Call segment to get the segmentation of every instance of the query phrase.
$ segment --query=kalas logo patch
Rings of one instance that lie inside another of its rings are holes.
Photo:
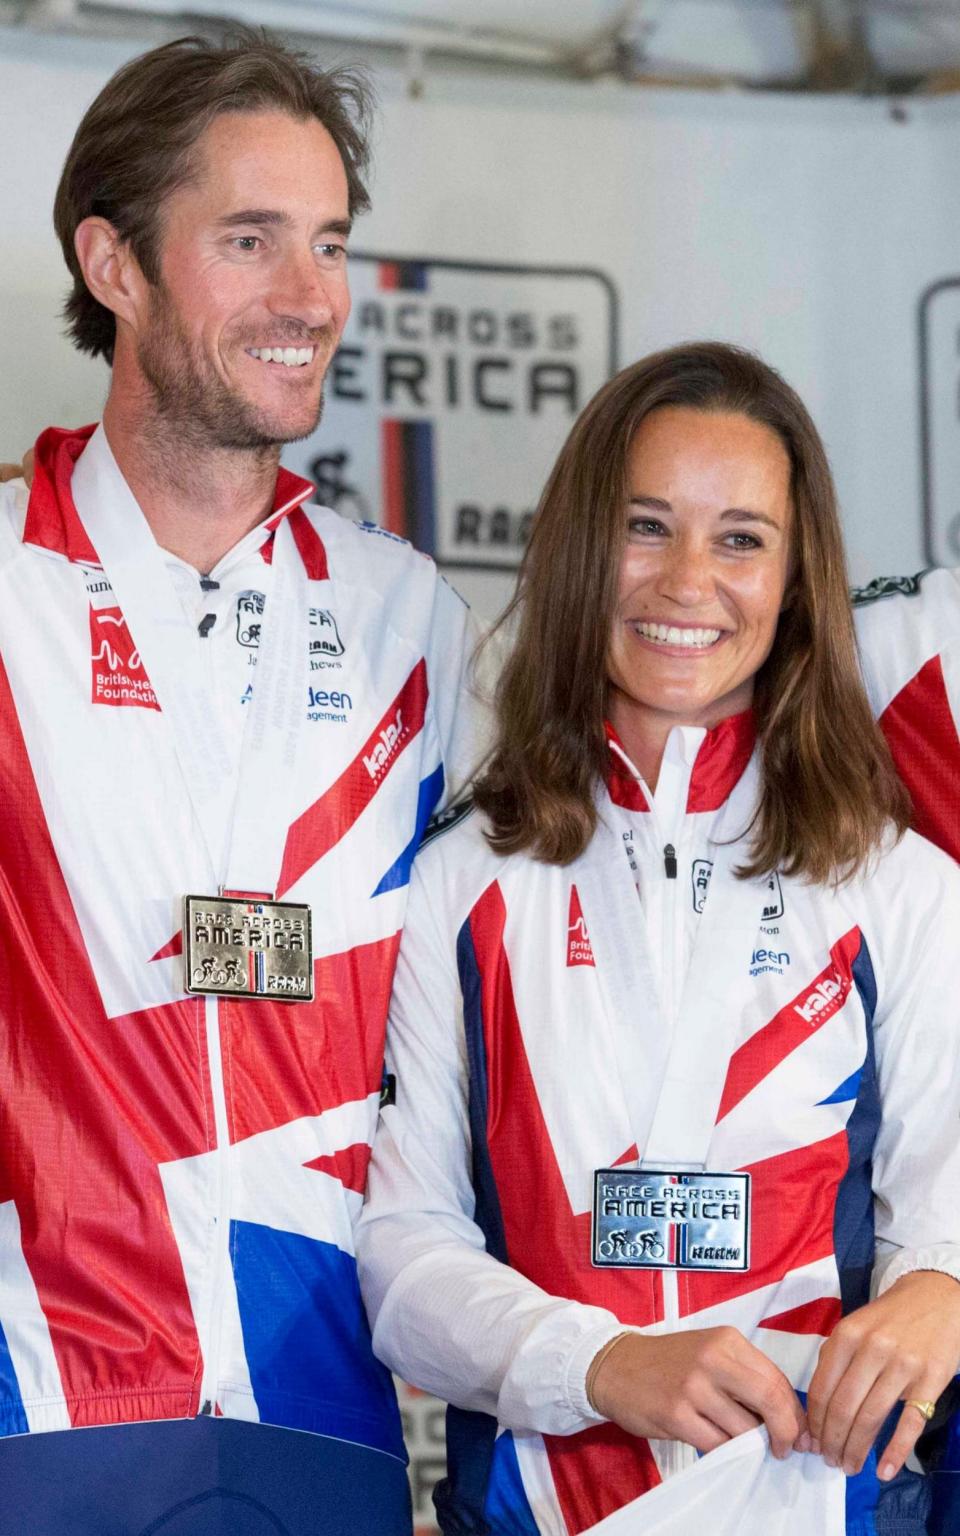
[[[850,978],[842,975],[838,970],[832,968],[821,973],[808,992],[797,999],[793,1006],[796,1013],[813,1028],[818,1028],[836,1013],[843,1005],[849,992],[851,983]]]
[[[576,885],[571,885],[568,919],[567,952],[566,966],[570,967],[583,965],[594,967],[595,961],[583,914],[579,896]]]
[[[92,703],[114,706],[133,706],[159,710],[159,704],[119,607],[98,610],[90,607],[90,617],[92,677]]]
[[[398,709],[394,721],[386,725],[379,733],[378,737],[368,755],[363,755],[363,763],[371,779],[377,781],[391,761],[403,737],[402,709]]]

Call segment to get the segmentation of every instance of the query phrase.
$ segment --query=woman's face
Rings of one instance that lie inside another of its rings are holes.
[[[704,412],[684,407],[663,407],[645,418],[634,436],[627,459],[627,499],[618,602],[608,657],[610,719],[625,741],[651,731],[660,736],[674,724],[711,725],[750,706],[755,676],[771,649],[791,569],[792,530],[791,473],[787,451],[776,433],[741,414]]]

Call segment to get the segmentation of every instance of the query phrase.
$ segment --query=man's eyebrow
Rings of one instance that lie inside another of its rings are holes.
[[[241,209],[222,216],[218,221],[220,226],[227,227],[240,224],[249,225],[276,226],[288,225],[291,221],[288,215],[278,210],[260,209]]]
[[[240,225],[270,227],[289,227],[292,223],[290,216],[282,211],[278,210],[250,208],[238,210],[222,216],[217,222],[220,227],[228,228]],[[335,218],[323,223],[320,227],[319,233],[340,235],[345,238],[350,234],[353,222],[349,219]]]

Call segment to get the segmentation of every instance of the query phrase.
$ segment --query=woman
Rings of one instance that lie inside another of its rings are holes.
[[[960,874],[944,856],[905,830],[906,806],[859,682],[835,499],[823,448],[801,401],[765,364],[730,347],[702,343],[665,352],[629,368],[601,391],[574,427],[542,498],[516,600],[517,642],[498,689],[499,741],[467,815],[420,855],[397,975],[391,1047],[397,1102],[384,1110],[360,1237],[361,1272],[378,1352],[402,1377],[449,1400],[448,1477],[437,1498],[443,1529],[453,1532],[692,1532],[701,1513],[713,1533],[924,1531],[924,1481],[901,1466],[960,1360],[960,1035],[955,1014]]]

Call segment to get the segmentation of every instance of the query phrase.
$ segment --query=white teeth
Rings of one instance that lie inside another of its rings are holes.
[[[297,348],[293,347],[275,348],[248,348],[249,355],[259,360],[281,364],[288,367],[299,367],[310,363],[313,359],[315,349],[311,347]]]
[[[712,645],[720,638],[721,630],[713,628],[680,628],[657,623],[639,622],[636,627],[644,638],[663,643],[694,648]]]

